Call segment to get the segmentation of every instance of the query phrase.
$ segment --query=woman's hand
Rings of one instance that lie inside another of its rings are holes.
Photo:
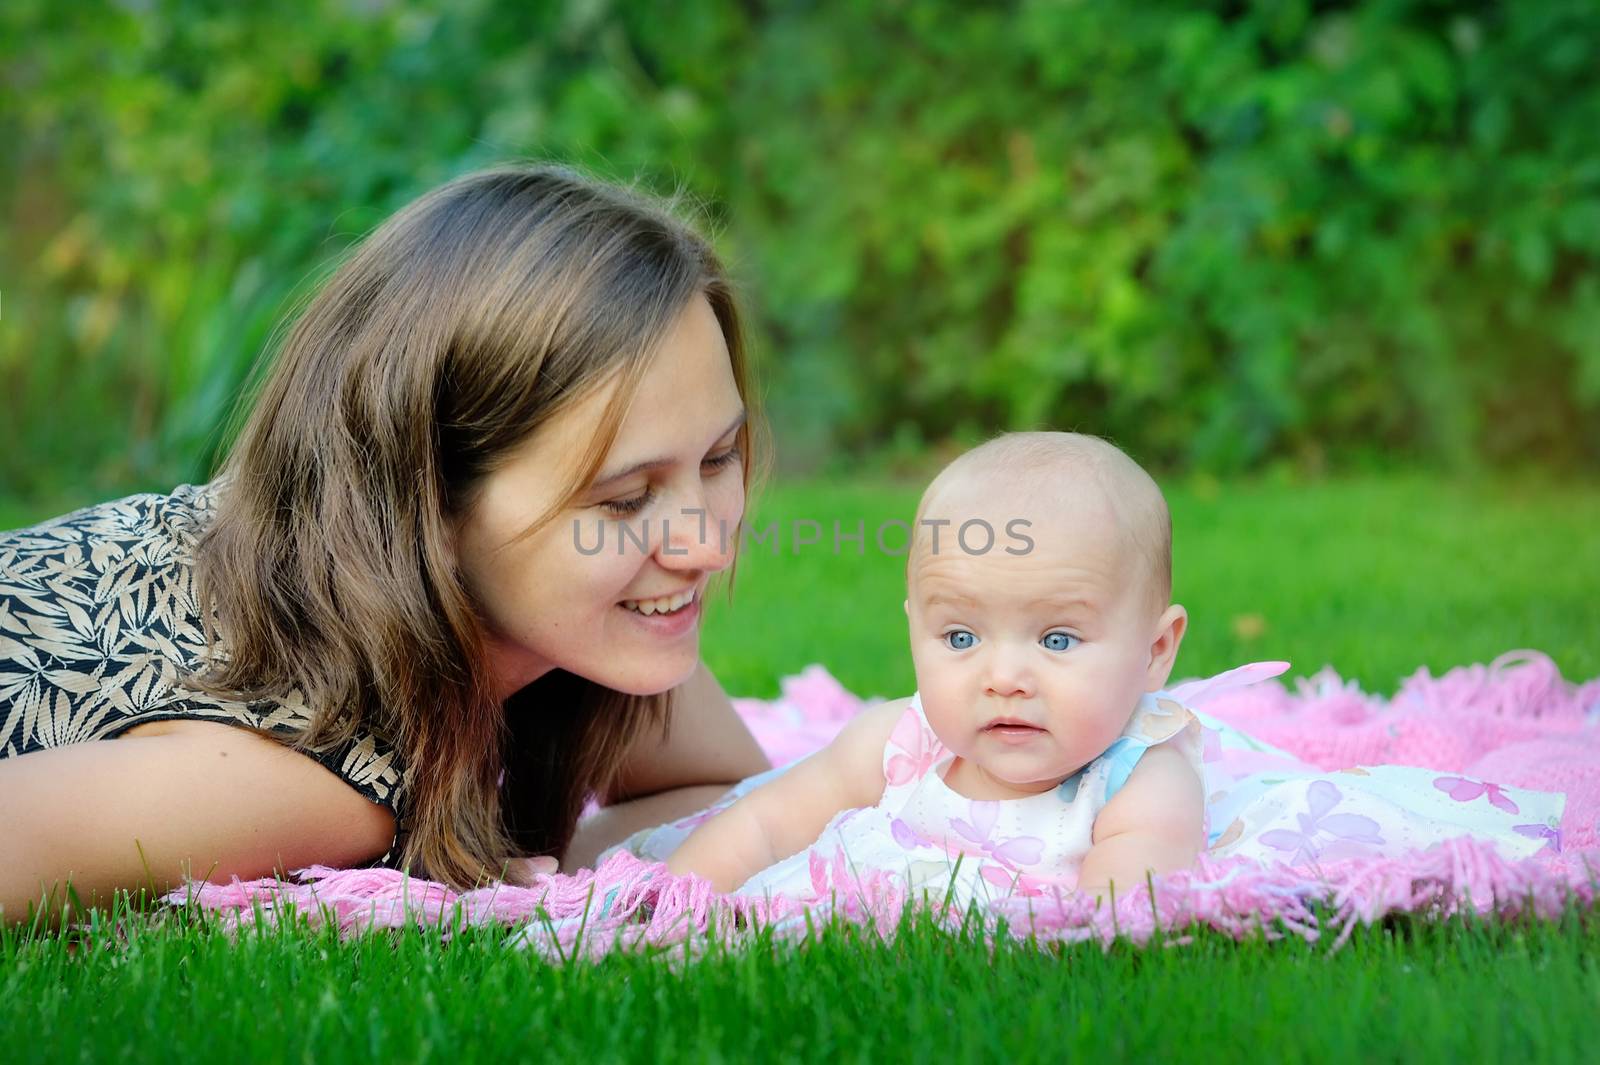
[[[674,790],[718,784],[725,790],[743,779],[770,769],[771,765],[716,679],[702,662],[691,678],[673,691],[670,726],[665,733],[649,729],[636,742],[624,760],[611,793],[601,798],[602,807]]]
[[[512,857],[505,860],[505,868],[501,878],[506,882],[530,882],[535,875],[550,875],[558,872],[558,860],[551,856],[540,856],[536,857]]]
[[[599,799],[602,809],[582,820],[561,862],[567,871],[592,867],[599,854],[638,830],[666,823],[711,805],[740,780],[772,768],[716,679],[702,663],[688,681],[674,691],[670,728],[664,733],[650,729],[636,741],[623,763],[613,788]]]

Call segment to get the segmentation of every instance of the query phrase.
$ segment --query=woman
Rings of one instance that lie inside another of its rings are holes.
[[[312,865],[386,864],[465,888],[498,876],[526,883],[530,855],[560,855],[574,867],[629,831],[694,809],[768,764],[698,656],[698,621],[709,578],[731,563],[751,471],[750,393],[733,294],[709,245],[659,205],[554,167],[509,167],[470,175],[423,196],[373,233],[315,296],[287,336],[223,470],[211,484],[115,501],[0,537],[0,903],[9,922],[52,893],[58,911],[68,880],[84,903],[107,903],[114,888],[168,890],[183,878],[253,878]],[[608,808],[575,828],[591,794]]]

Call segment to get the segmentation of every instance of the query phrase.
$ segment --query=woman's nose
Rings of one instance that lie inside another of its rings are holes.
[[[737,530],[731,529],[705,506],[703,499],[699,504],[686,506],[674,514],[663,518],[657,559],[665,568],[716,571],[726,568],[732,560]]]

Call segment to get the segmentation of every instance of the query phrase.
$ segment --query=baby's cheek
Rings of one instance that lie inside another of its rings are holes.
[[[949,690],[940,684],[937,678],[929,678],[927,687],[922,687],[919,679],[919,690],[924,693],[922,699],[923,711],[928,723],[943,744],[954,753],[964,757],[969,753],[967,740],[971,727],[968,714],[964,713],[962,707],[951,699]],[[932,700],[927,696],[929,692],[934,693]]]
[[[1074,753],[1081,756],[1085,762],[1099,756],[1121,735],[1131,719],[1131,714],[1112,714],[1101,713],[1080,718],[1072,732]]]
[[[964,694],[960,667],[948,657],[929,653],[925,647],[919,651],[914,640],[912,657],[918,691],[924,692],[923,701],[926,708],[930,692],[936,702],[949,706],[957,704]]]
[[[911,627],[911,658],[917,690],[924,692],[924,701],[926,705],[926,694],[931,688],[936,672],[933,664],[929,662],[925,651],[921,646],[923,641],[914,622]]]

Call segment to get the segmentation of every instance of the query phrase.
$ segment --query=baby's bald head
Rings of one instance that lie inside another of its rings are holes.
[[[1114,523],[1116,538],[1125,550],[1131,572],[1140,578],[1154,611],[1162,611],[1171,601],[1171,521],[1166,502],[1154,479],[1120,449],[1097,436],[1067,432],[1021,432],[1004,434],[959,456],[935,477],[919,503],[907,573],[914,572],[919,559],[934,543],[923,519],[949,518],[958,526],[966,515],[1008,513],[1015,515],[1072,513],[1078,518],[1098,518]]]

